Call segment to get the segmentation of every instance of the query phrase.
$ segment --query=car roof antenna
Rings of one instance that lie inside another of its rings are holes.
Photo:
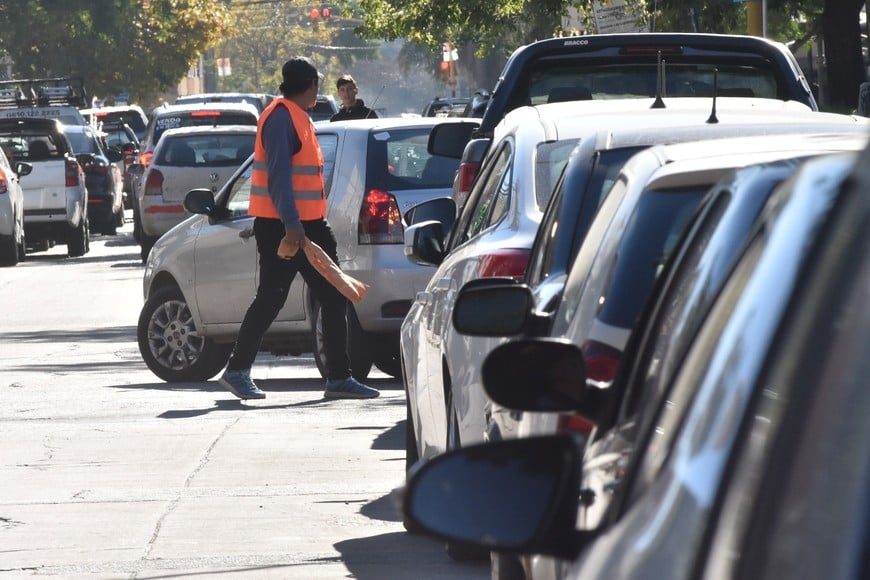
[[[716,104],[718,92],[718,68],[714,68],[713,71],[714,75],[713,80],[713,89],[712,93],[713,99],[712,110],[710,116],[705,123],[710,124],[717,124],[719,121],[716,114]]]
[[[657,59],[657,74],[656,95],[654,103],[650,106],[653,109],[667,108],[662,98],[664,84],[665,66],[665,62],[662,58],[662,53],[658,50]]]

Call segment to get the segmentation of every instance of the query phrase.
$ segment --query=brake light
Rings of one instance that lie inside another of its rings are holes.
[[[0,174],[0,194],[3,194],[8,192],[8,185],[7,180],[5,174],[1,173]]]
[[[397,202],[394,196],[388,192],[376,189],[371,189],[367,193],[360,209],[358,231],[359,244],[403,244],[404,231]]]
[[[147,196],[150,195],[158,195],[162,196],[163,193],[162,188],[164,177],[160,171],[155,169],[150,171],[146,180],[143,194]]]
[[[79,174],[81,169],[77,161],[72,159],[65,159],[65,187],[79,187]]]
[[[510,277],[519,278],[524,275],[528,263],[530,251],[527,249],[499,249],[480,257],[479,277],[483,278],[488,277]]]
[[[203,111],[195,111],[191,113],[191,117],[217,117],[222,114],[218,111],[210,111],[207,110]]]
[[[619,50],[619,53],[624,55],[629,54],[650,54],[654,55],[660,53],[663,55],[674,54],[682,54],[683,50],[681,46],[665,46],[644,45],[640,46],[632,46],[624,47]]]
[[[478,173],[480,168],[480,162],[473,162],[467,161],[460,164],[458,171],[458,189],[457,193],[461,195],[465,195],[469,193],[474,180]]]
[[[153,151],[147,151],[140,154],[140,162],[146,169],[150,164],[150,162],[153,156]]]
[[[604,383],[609,383],[615,378],[619,362],[622,354],[620,350],[606,344],[592,340],[587,340],[582,347],[582,351],[585,360],[587,379]]]

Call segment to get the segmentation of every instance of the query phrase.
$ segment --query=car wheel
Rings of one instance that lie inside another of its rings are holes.
[[[401,367],[399,351],[400,347],[398,337],[387,336],[378,336],[377,346],[373,350],[373,363],[378,369],[394,378],[401,378]]]
[[[140,232],[139,240],[140,248],[140,256],[143,263],[147,261],[148,256],[151,250],[158,239],[158,237],[154,236],[150,236],[144,233],[145,232]]]
[[[77,226],[68,228],[67,236],[68,257],[80,257],[87,253],[89,246],[89,237],[88,224],[86,219],[82,218]]]
[[[199,382],[211,379],[224,367],[232,351],[233,344],[220,344],[201,336],[195,327],[189,308],[181,291],[173,287],[165,287],[154,292],[145,303],[139,317],[137,328],[137,336],[140,352],[148,368],[157,376],[167,382]]]
[[[124,206],[122,205],[114,216],[115,218],[115,227],[123,227],[125,220]]]
[[[18,262],[20,257],[19,246],[16,241],[15,235],[0,235],[0,266],[15,266]]]
[[[142,235],[141,230],[141,220],[139,214],[137,205],[134,204],[133,209],[133,237],[135,242],[139,243]]]
[[[359,381],[363,381],[367,378],[372,366],[372,358],[368,347],[365,342],[364,333],[361,328],[354,310],[348,307],[348,350],[352,376]],[[313,311],[313,317],[314,339],[313,352],[316,365],[322,377],[326,378],[328,373],[324,348],[320,303],[315,301]]]

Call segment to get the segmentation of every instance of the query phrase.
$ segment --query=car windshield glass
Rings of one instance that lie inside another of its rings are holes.
[[[99,154],[101,153],[95,139],[87,133],[79,132],[69,131],[67,135],[73,147],[73,151],[77,154],[85,153],[94,154]]]
[[[382,130],[372,132],[369,138],[366,177],[367,187],[396,191],[431,188],[451,188],[459,164],[459,160],[429,154],[427,150],[428,138],[431,130],[428,126],[414,128]]]
[[[142,118],[138,113],[131,111],[118,111],[116,112],[99,112],[95,113],[98,122],[104,124],[127,124],[138,135],[143,134],[146,128],[145,123]]]
[[[597,317],[607,324],[623,328],[631,328],[668,256],[707,190],[707,188],[692,189],[648,191],[642,195],[634,212],[624,231],[617,254],[615,267],[609,287],[599,301],[601,307]]]
[[[578,143],[580,139],[566,139],[558,141],[542,143],[537,147],[537,153],[535,163],[535,196],[538,209],[543,211],[552,194],[571,152]]]
[[[255,137],[254,133],[244,134],[235,133],[231,134],[208,133],[199,135],[173,136],[159,146],[154,162],[158,165],[181,166],[238,166],[253,153]]]
[[[527,87],[528,101],[533,105],[567,100],[636,98],[655,97],[657,87],[657,68],[654,62],[642,63],[616,64],[591,63],[582,65],[557,60],[549,63],[541,63],[530,77]],[[712,95],[714,69],[718,69],[718,95],[767,98],[777,98],[778,94],[776,77],[771,69],[756,65],[726,64],[706,65],[675,63],[667,62],[663,96],[681,97],[685,96],[703,97]]]
[[[152,142],[156,145],[159,141],[163,133],[168,129],[173,128],[195,126],[207,126],[212,125],[216,126],[227,125],[257,125],[257,118],[252,114],[244,113],[222,112],[210,114],[204,111],[200,111],[195,114],[175,114],[162,116],[156,120]]]

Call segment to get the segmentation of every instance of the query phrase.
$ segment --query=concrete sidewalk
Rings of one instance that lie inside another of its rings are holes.
[[[6,372],[1,387],[5,408],[0,414],[0,578],[51,576],[66,578],[206,578],[379,579],[489,578],[488,565],[460,565],[449,560],[440,543],[405,533],[392,491],[404,481],[404,394],[400,382],[378,374],[369,383],[382,390],[381,398],[363,401],[327,401],[322,398],[323,384],[312,364],[305,366],[298,358],[258,360],[253,376],[269,396],[264,400],[241,403],[214,382],[176,385],[164,384],[134,363],[119,374],[133,345],[111,348],[122,360],[114,371],[95,362],[107,354],[97,347],[75,347],[71,344],[53,343],[52,372],[14,364],[15,350],[4,349],[0,362],[18,375]],[[57,369],[86,362],[87,368],[74,374],[58,374]]]

